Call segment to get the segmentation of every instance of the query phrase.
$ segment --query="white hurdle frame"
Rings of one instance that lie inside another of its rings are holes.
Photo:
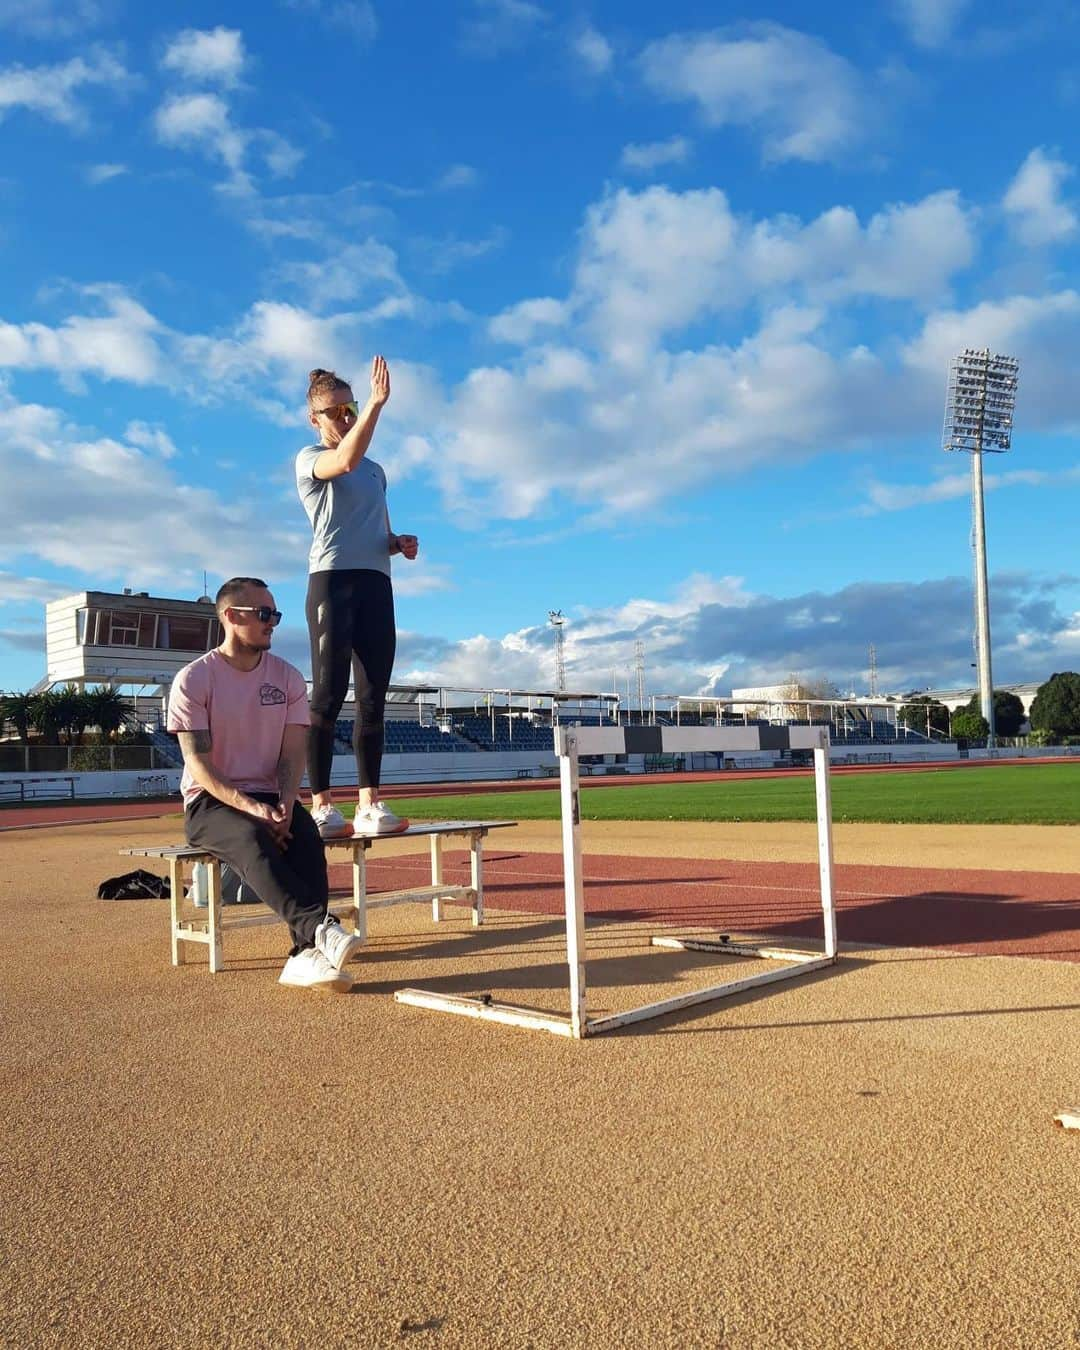
[[[565,911],[570,1007],[568,1018],[513,1005],[493,1003],[489,998],[445,995],[419,989],[401,989],[393,995],[398,1002],[550,1032],[580,1040],[620,1027],[810,973],[835,964],[838,954],[833,882],[832,821],[828,729],[820,726],[760,727],[570,727],[556,729],[556,750],[559,756]],[[580,754],[638,753],[656,748],[658,742],[666,753],[783,748],[813,750],[819,875],[824,937],[823,954],[774,945],[734,942],[719,939],[652,936],[652,946],[784,961],[789,965],[725,982],[596,1019],[588,1017],[587,998],[579,762]]]

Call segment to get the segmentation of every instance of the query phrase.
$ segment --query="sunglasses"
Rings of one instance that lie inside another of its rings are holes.
[[[252,612],[260,623],[270,623],[274,626],[278,625],[283,617],[282,612],[267,606],[228,606],[233,612]]]
[[[354,419],[358,418],[358,404],[354,401],[345,403],[331,405],[323,409],[315,410],[316,415],[326,416],[335,421],[342,420],[348,415]]]

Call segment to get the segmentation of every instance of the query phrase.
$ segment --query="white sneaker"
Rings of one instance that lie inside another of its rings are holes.
[[[409,821],[398,816],[382,802],[377,802],[367,807],[357,808],[353,822],[353,834],[365,837],[369,836],[394,834],[407,830]]]
[[[278,982],[288,986],[311,989],[322,992],[346,992],[351,986],[354,978],[348,972],[336,969],[318,948],[312,947],[288,957]]]
[[[338,809],[332,805],[313,808],[311,812],[312,818],[318,829],[320,836],[324,839],[346,837],[351,833],[349,824]]]
[[[359,934],[349,934],[333,914],[329,914],[317,928],[315,934],[316,948],[336,970],[340,971],[351,957],[365,944]]]

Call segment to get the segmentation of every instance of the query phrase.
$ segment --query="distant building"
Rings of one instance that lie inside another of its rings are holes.
[[[212,599],[205,596],[193,601],[158,597],[126,590],[119,594],[91,591],[76,593],[46,604],[46,675],[34,688],[39,691],[60,684],[101,684],[148,688],[165,695],[175,674],[190,661],[219,645],[223,636]]]
[[[936,699],[952,712],[967,705],[973,697],[977,696],[978,690],[973,686],[968,688],[930,689],[922,691],[920,696]],[[1016,684],[995,684],[993,689],[1015,694],[1023,705],[1025,716],[1029,716],[1032,702],[1040,686],[1039,682]],[[899,699],[903,695],[895,695]]]

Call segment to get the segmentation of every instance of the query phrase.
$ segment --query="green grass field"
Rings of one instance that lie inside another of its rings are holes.
[[[932,771],[834,775],[832,779],[833,817],[838,822],[1014,824],[1080,824],[1080,763],[1055,765],[1005,766]],[[733,779],[714,783],[661,783],[639,787],[582,787],[582,818],[590,820],[811,821],[815,815],[813,778],[808,776],[765,779]],[[559,818],[558,789],[453,796],[394,798],[394,809],[415,820],[477,819],[554,820]]]

